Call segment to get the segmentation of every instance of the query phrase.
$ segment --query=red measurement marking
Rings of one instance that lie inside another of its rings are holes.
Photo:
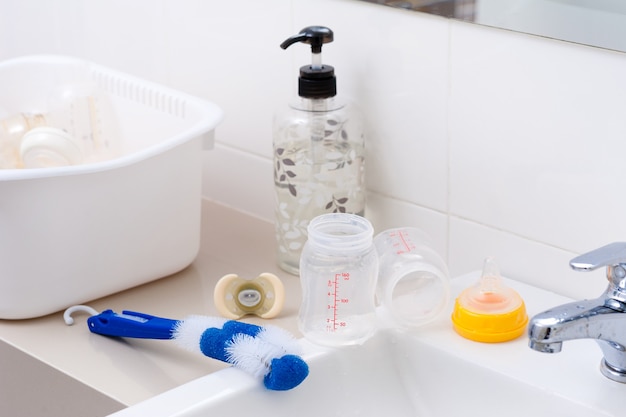
[[[335,274],[334,279],[329,279],[327,284],[329,288],[328,295],[330,303],[327,306],[332,312],[330,316],[327,320],[327,331],[331,332],[335,332],[338,328],[346,326],[346,321],[339,321],[339,305],[349,303],[349,298],[341,298],[339,295],[339,287],[341,281],[348,281],[350,278],[350,274],[346,272]]]
[[[334,284],[334,288],[333,307],[334,305],[333,313],[333,317],[332,321],[333,325],[333,331],[336,331],[338,326],[337,320],[338,312],[338,302],[337,304],[338,296],[338,284],[341,274],[335,274]]]
[[[405,232],[400,231],[397,235],[399,241],[393,245],[397,249],[396,251],[397,255],[411,252],[415,247],[408,237]],[[396,236],[395,234],[390,236]]]

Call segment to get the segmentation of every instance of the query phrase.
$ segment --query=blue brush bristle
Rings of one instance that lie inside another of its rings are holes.
[[[201,336],[199,343],[201,352],[205,355],[228,363],[226,348],[229,342],[233,340],[234,336],[238,334],[246,334],[254,337],[263,329],[259,326],[235,321],[226,321],[221,329],[215,328],[208,328]]]
[[[264,375],[264,384],[267,389],[283,391],[291,389],[297,386],[307,377],[309,372],[308,365],[298,356],[294,354],[287,354],[283,344],[289,345],[286,341],[284,335],[273,334],[279,345],[271,343],[272,337],[263,336],[256,338],[264,328],[255,325],[234,321],[226,321],[222,328],[208,328],[201,335],[199,345],[201,352],[207,356],[230,363],[253,375]]]
[[[299,356],[293,355],[286,355],[282,357],[271,360],[271,370],[264,378],[264,383],[265,387],[271,390],[276,390],[280,391],[289,390],[297,386],[308,376],[309,372],[308,366]]]

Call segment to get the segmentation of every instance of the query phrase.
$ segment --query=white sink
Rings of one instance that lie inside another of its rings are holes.
[[[598,366],[603,355],[593,340],[565,342],[561,353],[550,355],[535,352],[528,348],[525,335],[512,342],[493,344],[476,343],[462,338],[454,333],[447,314],[437,322],[411,333],[402,333],[390,330],[382,331],[362,346],[337,349],[320,348],[303,340],[304,358],[310,366],[310,375],[301,385],[290,391],[279,392],[266,390],[260,382],[235,369],[227,369],[211,374],[117,413],[115,417],[149,416],[154,417],[200,417],[224,415],[285,416],[423,416],[444,417],[456,415],[505,416],[566,416],[571,417],[624,415],[626,408],[615,399],[626,397],[626,385],[613,382],[600,375]],[[529,315],[570,300],[539,289],[507,280],[525,299]],[[457,293],[478,278],[478,273],[453,280],[453,293]]]

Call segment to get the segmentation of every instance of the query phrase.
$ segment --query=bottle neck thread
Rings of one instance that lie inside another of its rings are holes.
[[[354,214],[338,213],[332,213],[319,216],[313,219],[309,224],[307,230],[310,243],[316,247],[316,248],[339,254],[359,252],[368,249],[373,243],[373,228],[370,222],[363,217]]]
[[[332,97],[324,99],[313,99],[301,97],[297,97],[289,103],[292,109],[306,112],[317,113],[324,113],[336,111],[346,107],[346,101]]]

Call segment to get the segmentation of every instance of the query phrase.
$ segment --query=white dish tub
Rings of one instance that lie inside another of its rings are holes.
[[[0,319],[19,319],[37,317],[157,279],[181,270],[193,261],[199,251],[201,188],[201,150],[212,147],[214,129],[222,119],[222,110],[210,102],[82,60],[59,56],[32,56],[0,62],[0,110],[17,111],[38,100],[58,84],[79,81],[95,82],[110,101],[116,119],[122,152],[118,158],[91,164],[39,169],[0,169]]]

